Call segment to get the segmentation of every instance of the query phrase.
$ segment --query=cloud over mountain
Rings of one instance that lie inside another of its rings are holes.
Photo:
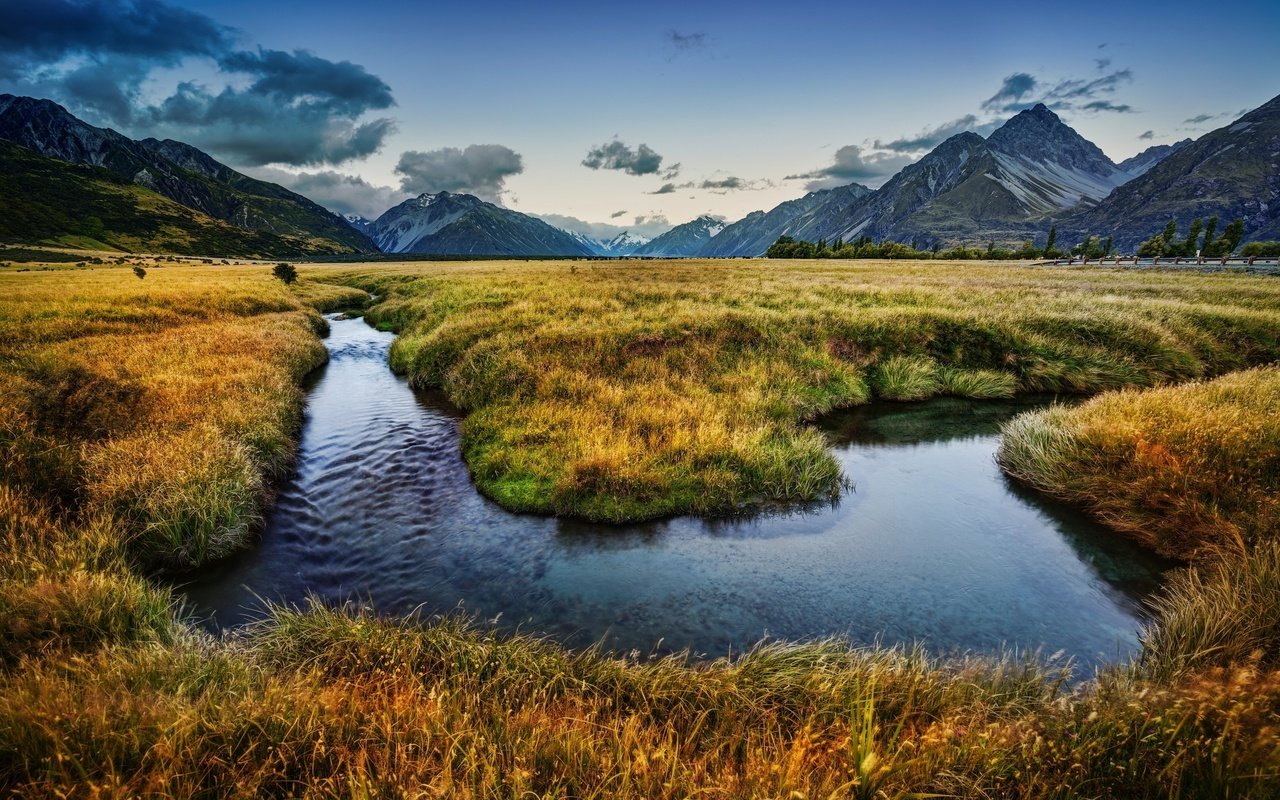
[[[347,61],[334,62],[304,50],[242,49],[237,46],[238,33],[204,15],[156,0],[10,0],[0,5],[0,80],[19,91],[56,98],[94,121],[119,127],[139,136],[170,137],[194,144],[232,163],[245,166],[337,164],[376,152],[396,126],[390,118],[364,119],[368,112],[388,109],[395,104],[389,85],[361,66]],[[181,81],[163,100],[144,99],[142,88],[158,69],[177,66],[189,58],[209,59],[226,82],[217,87],[191,80]]]
[[[522,156],[510,148],[495,144],[472,144],[463,149],[448,147],[426,152],[408,151],[402,154],[394,170],[401,176],[401,189],[412,194],[445,191],[466,193],[494,202],[499,201],[504,191],[506,178],[522,173],[524,168]]]
[[[895,153],[873,152],[857,145],[847,145],[837,149],[832,165],[809,172],[785,176],[785,180],[807,180],[807,191],[815,191],[856,182],[874,183],[887,179],[915,159]]]
[[[343,214],[356,214],[372,220],[393,206],[404,201],[408,193],[391,187],[375,185],[361,177],[328,170],[313,172],[292,172],[273,167],[261,167],[249,171],[254,177],[280,184],[307,197],[332,211]]]

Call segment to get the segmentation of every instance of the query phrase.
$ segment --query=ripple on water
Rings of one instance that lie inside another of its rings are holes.
[[[1129,654],[1135,647],[1143,600],[1168,566],[1078,515],[1007,482],[993,461],[1001,420],[1045,400],[1006,402],[941,400],[909,405],[865,407],[824,421],[834,452],[857,488],[834,505],[730,520],[679,518],[631,526],[607,526],[508,513],[476,493],[460,454],[458,415],[435,396],[416,394],[385,366],[392,337],[357,320],[332,320],[328,363],[310,391],[296,475],[283,484],[258,546],[202,574],[185,587],[189,600],[216,625],[234,625],[260,614],[257,597],[299,603],[310,593],[331,600],[365,598],[387,613],[465,611],[582,646],[603,638],[619,650],[686,649],[714,655],[740,650],[765,636],[797,640],[844,633],[860,643],[924,641],[936,650],[991,650],[1004,644],[1066,651],[1089,664]]]

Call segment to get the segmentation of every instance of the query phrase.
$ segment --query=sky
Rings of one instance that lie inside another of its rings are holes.
[[[629,229],[649,236],[705,213],[733,220],[816,189],[856,182],[876,187],[949,135],[972,129],[985,135],[1020,109],[1042,101],[1117,162],[1150,146],[1202,135],[1280,93],[1280,2],[985,2],[658,2],[632,3],[350,0],[0,0],[0,91],[52,98],[83,118],[138,138],[152,136],[188,141],[242,171],[284,184],[339,212],[373,216],[423,191],[462,191],[601,237]]]

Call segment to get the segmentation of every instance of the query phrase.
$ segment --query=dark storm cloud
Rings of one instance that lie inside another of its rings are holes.
[[[226,87],[215,93],[196,83],[183,82],[173,95],[158,104],[135,111],[134,124],[213,150],[240,164],[256,166],[273,163],[296,165],[336,164],[370,155],[379,150],[395,126],[391,119],[379,118],[364,122],[357,121],[366,111],[384,109],[394,104],[388,85],[359,66],[348,62],[332,62],[304,51],[266,51],[230,53],[222,62],[226,71],[251,75],[254,79],[244,88]]]
[[[494,144],[468,145],[465,149],[444,148],[427,152],[409,151],[402,154],[395,170],[401,177],[401,189],[412,194],[445,191],[472,194],[485,200],[500,201],[506,179],[523,171],[522,157],[508,147]]]
[[[136,135],[168,137],[187,141],[237,165],[254,166],[275,163],[294,165],[338,164],[376,152],[395,127],[390,118],[362,119],[367,112],[390,108],[394,103],[389,85],[357,64],[331,61],[306,51],[237,50],[233,31],[206,16],[155,0],[6,0],[0,4],[0,78],[20,92],[53,97],[94,122],[116,126]],[[190,57],[207,57],[228,77],[228,86],[210,87],[192,82],[180,83],[171,96],[151,105],[140,101],[140,87],[156,68],[176,65]]]
[[[659,195],[675,193],[677,190],[676,184],[668,182],[664,184],[658,189],[647,194]]]
[[[220,61],[225,71],[258,76],[250,90],[258,94],[282,98],[314,98],[331,112],[354,115],[369,109],[384,109],[394,105],[390,87],[379,78],[369,73],[361,66],[347,61],[333,62],[301,50],[290,52],[260,49],[256,52],[243,51],[231,53]]]
[[[185,57],[195,55],[217,56],[230,50],[234,38],[231,30],[198,13],[171,6],[157,0],[5,0],[0,6],[0,77],[19,77],[11,71],[23,72],[33,63],[51,63],[76,55],[130,57],[157,64],[173,64]]]
[[[621,170],[628,174],[639,176],[653,174],[660,172],[663,157],[643,143],[634,149],[619,140],[615,139],[603,145],[592,147],[581,163],[588,168],[595,169]]]
[[[611,219],[615,219],[627,214],[627,210],[621,210],[619,211],[613,212],[610,216]]]
[[[1153,130],[1148,130],[1136,137],[1140,140],[1150,140],[1155,138],[1155,134]]]
[[[847,145],[836,151],[833,164],[821,169],[806,173],[786,176],[786,180],[808,180],[807,189],[811,191],[845,185],[855,181],[876,183],[896,173],[903,167],[913,162],[912,158],[896,153],[870,152],[856,145]]]

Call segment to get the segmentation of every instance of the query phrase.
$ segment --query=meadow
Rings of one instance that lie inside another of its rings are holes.
[[[727,261],[409,264],[323,274],[327,279],[366,289],[381,299],[368,313],[370,321],[400,334],[390,362],[416,386],[442,388],[469,415],[463,433],[464,453],[479,489],[509,509],[623,522],[680,513],[730,513],[769,503],[826,499],[839,493],[842,478],[819,433],[804,423],[833,409],[878,399],[917,400],[941,394],[993,399],[1028,392],[1088,393],[1192,380],[1280,359],[1280,284],[1263,277],[1110,270],[1051,270],[967,262],[770,262]]]
[[[0,788],[21,796],[830,797],[1273,797],[1280,789],[1280,676],[1274,622],[1280,555],[1266,511],[1251,503],[1272,485],[1275,441],[1262,427],[1240,440],[1226,421],[1193,442],[1156,419],[1144,435],[1166,447],[1209,447],[1166,492],[1200,485],[1241,447],[1257,459],[1228,476],[1235,495],[1213,508],[1237,530],[1247,569],[1214,555],[1171,582],[1140,657],[1076,685],[1053,659],[1012,655],[939,660],[916,648],[853,648],[843,641],[764,645],[730,660],[616,658],[452,619],[387,619],[358,608],[276,608],[265,621],[221,637],[193,627],[160,575],[200,567],[250,542],[274,481],[288,471],[302,411],[301,379],[324,360],[322,310],[367,307],[369,320],[400,332],[392,363],[419,386],[439,386],[468,413],[463,446],[479,487],[507,507],[620,521],[682,511],[720,512],[838,492],[841,476],[806,419],[871,398],[914,399],[942,393],[981,397],[1028,391],[1091,392],[1197,381],[1184,386],[1100,396],[1079,414],[1133,416],[1122,403],[1262,410],[1272,369],[1202,381],[1280,358],[1280,282],[1243,276],[958,264],[680,262],[676,263],[475,263],[306,267],[290,288],[270,278],[270,266],[151,266],[142,280],[125,266],[0,275]],[[1128,492],[1104,512],[1112,519],[1159,519],[1143,493]],[[1155,481],[1172,459],[1146,459],[1131,468]],[[1053,442],[1070,439],[1078,423],[1056,416]]]

